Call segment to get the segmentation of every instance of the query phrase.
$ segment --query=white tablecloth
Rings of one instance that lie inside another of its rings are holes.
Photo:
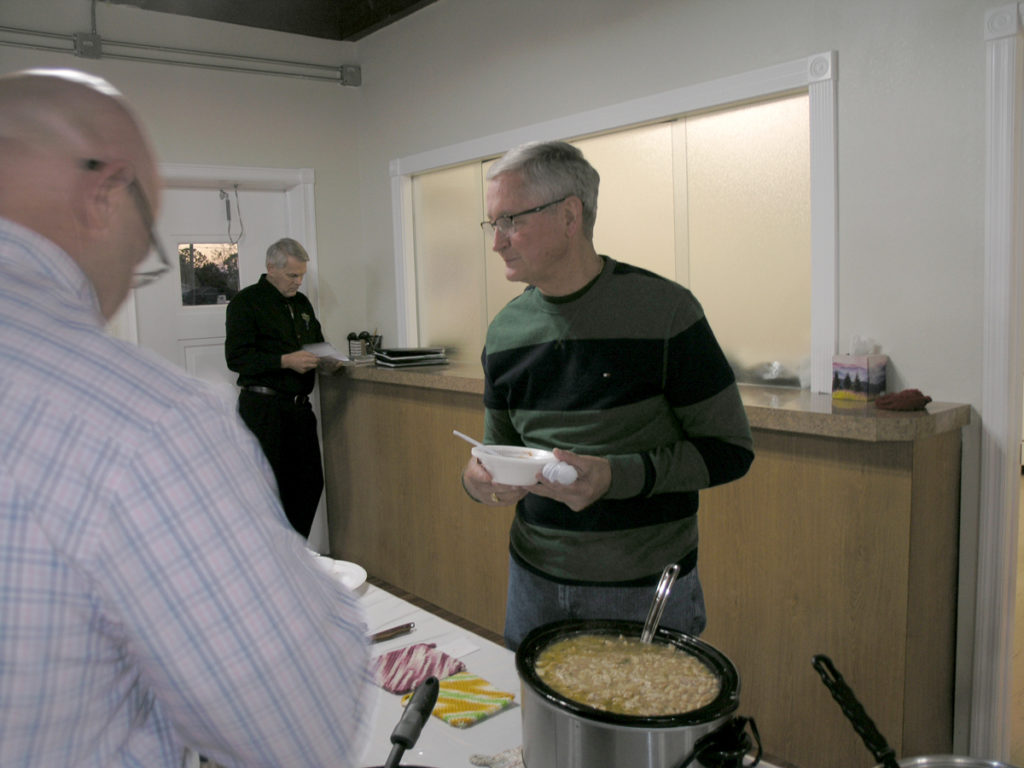
[[[364,607],[370,633],[412,621],[416,625],[412,633],[370,646],[373,655],[419,643],[435,643],[438,649],[462,659],[469,672],[484,678],[498,689],[515,693],[516,703],[492,716],[467,728],[456,728],[433,716],[429,717],[415,746],[402,757],[400,766],[420,765],[435,768],[468,768],[470,756],[476,754],[493,755],[521,745],[520,682],[515,669],[514,654],[505,648],[372,585],[364,584],[356,590]],[[401,696],[378,689],[377,705],[370,739],[362,764],[366,766],[383,765],[391,751],[390,735],[402,715]]]

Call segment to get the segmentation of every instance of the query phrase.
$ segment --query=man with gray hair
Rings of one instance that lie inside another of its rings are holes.
[[[266,271],[257,282],[236,294],[227,306],[225,352],[227,367],[238,374],[239,395],[238,410],[244,422],[256,436],[275,474],[282,503],[289,520],[301,535],[308,537],[323,488],[324,482],[316,419],[309,400],[320,358],[303,346],[325,341],[310,301],[299,289],[306,273],[309,256],[301,244],[290,238],[282,238],[269,246],[266,253]]]
[[[500,311],[488,328],[482,359],[484,372],[485,442],[548,449],[576,470],[577,480],[564,485],[537,474],[536,483],[525,488],[496,483],[478,460],[472,458],[463,471],[463,485],[471,497],[489,506],[517,505],[510,535],[510,571],[505,630],[506,643],[514,649],[531,629],[556,620],[605,618],[643,621],[663,567],[676,562],[681,573],[663,614],[662,624],[696,636],[705,628],[705,609],[696,568],[698,490],[742,477],[753,459],[751,434],[733,374],[694,295],[675,282],[597,253],[593,243],[599,175],[578,149],[564,142],[531,143],[512,150],[490,167],[485,200],[488,219],[480,224],[504,263],[506,279],[527,283],[527,288]]]

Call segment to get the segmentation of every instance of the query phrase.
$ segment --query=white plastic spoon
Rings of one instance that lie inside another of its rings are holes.
[[[483,443],[472,438],[457,430],[453,430],[453,434],[458,437],[475,446],[483,446]]]

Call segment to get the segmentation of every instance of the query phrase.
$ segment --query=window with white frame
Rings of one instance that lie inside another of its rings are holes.
[[[487,322],[523,286],[506,282],[476,224],[482,217],[486,163],[520,141],[562,138],[577,144],[602,175],[595,245],[600,253],[659,272],[693,289],[742,381],[809,387],[816,392],[829,392],[836,317],[835,52],[653,97],[392,162],[402,342],[449,346],[454,359],[472,364],[478,359]],[[482,156],[480,148],[493,143],[494,152]]]

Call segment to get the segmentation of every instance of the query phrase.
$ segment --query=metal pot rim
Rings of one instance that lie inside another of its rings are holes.
[[[612,634],[639,638],[643,628],[643,623],[621,620],[564,620],[537,627],[526,636],[515,653],[516,665],[521,681],[552,706],[586,719],[615,725],[648,728],[673,728],[681,726],[704,724],[735,712],[739,705],[740,680],[736,668],[724,654],[706,642],[678,631],[659,627],[655,634],[655,641],[659,639],[687,650],[709,666],[721,679],[720,693],[713,701],[703,707],[683,713],[647,716],[618,714],[595,708],[572,700],[558,693],[541,680],[534,670],[537,655],[554,641],[578,634]]]
[[[909,757],[900,759],[898,763],[901,768],[1015,768],[1011,765],[998,761],[972,757],[946,754],[942,755],[932,755]]]

